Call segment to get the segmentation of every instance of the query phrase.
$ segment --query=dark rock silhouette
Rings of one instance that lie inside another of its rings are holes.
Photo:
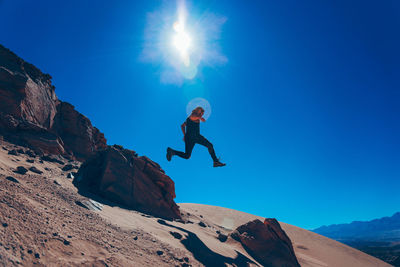
[[[23,60],[0,44],[0,134],[11,142],[30,147],[39,154],[49,153],[59,155],[72,155],[77,159],[83,161],[97,150],[106,148],[106,140],[101,132],[91,124],[90,120],[75,110],[71,104],[58,100],[55,91],[55,87],[51,84],[51,75],[42,73],[39,69]]]
[[[14,172],[20,174],[24,175],[28,170],[24,167],[22,166],[18,166]]]
[[[224,267],[228,265],[237,266],[249,266],[249,264],[256,264],[255,262],[244,255],[237,251],[237,256],[234,258],[227,257],[223,255],[217,253],[208,248],[204,242],[193,232],[192,232],[180,227],[172,225],[162,220],[158,220],[157,222],[163,225],[168,226],[172,228],[177,229],[187,234],[180,242],[184,245],[186,249],[192,253],[194,258],[200,262],[205,266]],[[184,258],[184,261],[188,262],[190,260],[188,258]],[[281,267],[285,265],[281,265]]]
[[[175,190],[174,183],[163,171],[158,164],[143,156],[139,158],[134,151],[122,148],[121,146],[108,146],[105,150],[99,151],[87,161],[83,163],[76,176],[74,183],[81,189],[86,190],[114,202],[145,213],[168,219],[176,219],[181,218],[179,208],[174,201],[175,195]]]
[[[291,241],[281,227],[276,219],[265,219],[264,223],[257,219],[240,226],[229,235],[234,239],[240,242],[249,254],[260,263],[264,266],[279,267],[283,266],[288,267],[300,267],[294,252]]]

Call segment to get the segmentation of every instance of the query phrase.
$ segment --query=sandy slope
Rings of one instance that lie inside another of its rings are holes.
[[[216,230],[227,234],[238,226],[250,220],[257,218],[263,220],[264,218],[234,210],[220,207],[206,205],[181,203],[179,205],[181,209],[186,215],[186,219],[193,223],[182,224],[178,222],[167,222],[168,226],[158,223],[156,218],[144,218],[138,215],[133,212],[115,207],[107,207],[99,214],[104,218],[111,221],[115,224],[126,229],[133,229],[139,226],[144,231],[150,232],[155,237],[175,247],[183,250],[188,249],[180,240],[172,238],[169,232],[174,231],[186,236],[191,233],[197,236],[207,248],[212,251],[207,257],[215,257],[214,253],[224,256],[233,260],[238,256],[238,252],[253,261],[255,267],[257,262],[248,255],[241,245],[229,238],[224,244],[218,240]],[[298,260],[303,267],[312,267],[329,266],[346,267],[391,266],[382,261],[331,239],[324,237],[301,228],[280,222],[281,226],[292,240]],[[202,255],[196,255],[196,252],[191,251],[197,261],[206,265]],[[197,223],[203,222],[208,226],[202,227]],[[201,250],[205,249],[200,246],[194,250]],[[224,260],[228,264],[230,260]],[[209,252],[203,252],[204,255]]]
[[[334,240],[330,239],[309,231],[295,226],[280,222],[281,226],[292,241],[296,255],[302,267],[336,266],[341,267],[352,266],[350,267],[385,266],[391,266],[382,261]],[[192,204],[178,204],[181,208],[196,215],[202,215],[216,225],[224,225],[225,227],[233,229],[246,222],[253,219],[258,218],[263,220],[264,218],[231,209],[206,205]]]
[[[76,201],[85,199],[72,184],[72,180],[66,178],[66,173],[61,170],[62,164],[45,162],[41,163],[37,157],[34,163],[27,162],[28,156],[24,154],[18,156],[8,155],[6,151],[18,147],[4,142],[0,147],[0,266],[157,266],[258,266],[257,262],[247,253],[239,243],[229,238],[223,243],[217,238],[219,233],[228,234],[239,225],[255,218],[262,218],[235,210],[199,204],[179,204],[184,215],[184,221],[166,221],[134,211],[124,209],[102,200],[104,206],[102,211],[91,211],[77,205]],[[293,242],[296,254],[302,266],[331,266],[346,267],[391,266],[379,260],[345,245],[292,225],[280,223]],[[41,175],[29,172],[24,175],[17,174],[12,171],[21,164],[27,168],[34,166],[43,171]],[[20,183],[9,181],[6,176],[14,176]]]
[[[38,158],[34,158],[34,163],[25,162],[30,157],[22,154],[18,156],[8,155],[6,149],[10,150],[18,147],[3,142],[0,146],[0,266],[165,266],[180,266],[184,259],[190,253],[176,249],[157,239],[148,232],[141,231],[139,227],[126,231],[102,219],[99,215],[76,204],[85,198],[78,193],[72,182],[61,169],[63,165],[56,163],[45,162],[41,163]],[[29,171],[24,175],[13,173],[16,166],[23,166],[27,168],[35,166],[44,172],[40,175]],[[18,182],[7,180],[8,175],[14,177]],[[135,213],[139,217],[146,218],[140,213]],[[162,255],[158,255],[157,251],[162,251]]]

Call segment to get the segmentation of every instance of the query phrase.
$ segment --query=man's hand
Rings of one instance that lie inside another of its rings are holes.
[[[199,119],[203,122],[207,121],[202,117]]]

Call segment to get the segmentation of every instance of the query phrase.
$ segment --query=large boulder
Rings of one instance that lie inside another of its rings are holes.
[[[37,152],[42,154],[46,153],[73,156],[79,160],[84,160],[98,150],[106,148],[106,140],[101,132],[91,124],[90,120],[75,110],[73,106],[65,102],[58,100],[49,74],[45,74],[31,64],[26,62],[0,44],[0,134],[12,142],[28,146]]]
[[[175,195],[175,190],[174,183],[171,178],[167,176],[157,163],[144,156],[140,157],[133,151],[114,145],[98,152],[82,164],[74,181],[78,188],[83,189],[129,208],[159,217],[169,219],[176,219],[181,218],[179,208],[174,201]]]
[[[292,244],[289,238],[280,226],[276,219],[265,219],[264,223],[257,219],[256,220],[250,221],[240,226],[230,234],[232,238],[240,242],[252,257],[264,266],[269,267],[300,267],[294,252]]]

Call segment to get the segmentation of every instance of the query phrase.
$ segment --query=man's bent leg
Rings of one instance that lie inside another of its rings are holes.
[[[185,140],[185,152],[177,151],[172,149],[173,156],[174,155],[176,155],[185,159],[189,159],[190,157],[195,144],[196,143],[191,140]]]
[[[196,140],[196,143],[200,144],[208,148],[208,150],[214,162],[218,162],[219,161],[217,157],[216,156],[215,151],[211,142],[210,142],[204,137],[200,135]]]

